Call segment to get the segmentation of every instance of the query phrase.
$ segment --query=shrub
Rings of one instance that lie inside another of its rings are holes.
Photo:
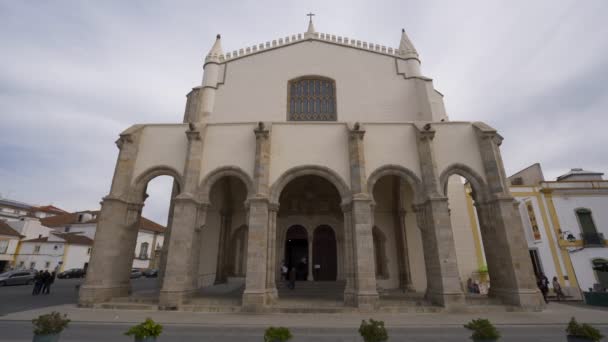
[[[162,332],[162,325],[155,323],[151,318],[147,318],[144,322],[138,325],[132,327],[124,334],[128,336],[133,336],[137,339],[143,339],[147,337],[158,337]]]
[[[586,323],[580,324],[576,321],[574,317],[572,317],[567,327],[566,332],[571,336],[584,338],[588,339],[592,341],[600,341],[604,337],[599,330]]]
[[[489,320],[485,319],[477,319],[470,322],[463,326],[468,329],[473,331],[471,338],[475,340],[478,339],[496,339],[500,338],[500,334],[495,327],[491,324]]]
[[[65,329],[70,321],[64,313],[63,318],[60,313],[54,311],[49,314],[42,315],[37,318],[32,320],[32,322],[34,325],[34,335],[47,335],[58,334]]]
[[[362,322],[359,329],[359,332],[365,342],[383,342],[388,340],[388,335],[386,330],[384,326],[384,321],[376,321],[370,318],[369,323],[364,320]]]
[[[288,328],[282,327],[270,327],[265,331],[264,340],[266,342],[274,342],[278,341],[283,342],[287,341],[292,338],[292,336]]]

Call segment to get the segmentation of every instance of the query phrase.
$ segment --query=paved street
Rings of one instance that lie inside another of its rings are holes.
[[[77,298],[76,285],[81,283],[82,279],[56,280],[50,296],[31,296],[31,286],[12,286],[0,288],[0,341],[32,341],[32,318],[52,310],[64,312],[73,320],[69,328],[62,334],[61,341],[133,341],[123,334],[129,327],[149,316],[162,323],[165,329],[159,341],[201,341],[228,342],[261,341],[264,329],[272,324],[290,327],[294,336],[293,342],[313,341],[318,342],[361,342],[357,329],[360,319],[369,318],[366,314],[300,314],[222,314],[182,312],[124,310],[99,310],[81,309],[74,306]],[[496,324],[503,337],[500,341],[526,341],[543,342],[566,341],[564,330],[568,319],[573,315],[583,322],[591,322],[608,336],[608,321],[605,308],[595,308],[580,304],[564,304],[552,303],[543,313],[502,313],[498,312],[483,314],[373,314],[372,317],[386,321],[391,341],[469,341],[470,334],[461,324],[479,316],[486,317]],[[133,279],[134,291],[150,289],[156,287],[156,279]]]
[[[21,285],[0,287],[0,316],[9,313],[39,308],[64,304],[75,304],[77,301],[77,293],[76,286],[81,283],[84,279],[56,279],[51,289],[51,294],[45,295],[32,296],[33,285]],[[149,289],[154,288],[157,282],[156,278],[141,278],[132,280],[134,291]]]
[[[248,328],[244,327],[227,329],[192,325],[166,325],[159,341],[196,341],[231,342],[262,341],[263,328]],[[470,332],[459,326],[441,327],[399,328],[389,329],[389,341],[425,342],[429,341],[469,341]],[[133,341],[122,334],[130,327],[125,324],[81,323],[74,323],[61,335],[61,341]],[[564,326],[543,325],[545,326],[500,326],[499,329],[503,335],[501,341],[522,342],[528,341],[541,342],[548,342],[567,341],[564,332]],[[292,342],[362,342],[355,328],[346,329],[308,328],[297,328],[292,330],[294,337]],[[0,321],[0,341],[32,341],[31,322],[12,322]],[[604,334],[608,336],[608,326],[599,327]]]

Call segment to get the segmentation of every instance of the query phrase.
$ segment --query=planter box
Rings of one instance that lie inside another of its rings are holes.
[[[158,339],[155,337],[146,337],[141,339],[135,338],[135,342],[154,342]]]
[[[55,342],[59,341],[60,334],[50,334],[48,335],[34,335],[33,340],[33,342]]]
[[[570,342],[594,342],[593,340],[581,337],[574,336],[568,335],[567,337],[567,341]]]
[[[608,292],[584,292],[584,296],[585,302],[588,305],[599,306],[608,306]]]

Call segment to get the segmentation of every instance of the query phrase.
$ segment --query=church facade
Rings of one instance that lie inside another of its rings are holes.
[[[461,176],[471,184],[491,285],[489,295],[503,304],[538,310],[542,305],[529,258],[520,217],[511,195],[500,154],[501,135],[482,122],[449,122],[440,93],[435,90],[431,79],[421,75],[419,55],[404,31],[397,49],[316,32],[311,20],[307,32],[224,54],[219,36],[205,60],[202,84],[192,89],[188,95],[183,123],[134,125],[122,133],[117,142],[120,151],[109,195],[104,197],[87,278],[80,290],[80,304],[86,306],[129,295],[131,262],[148,181],[163,174],[175,178],[166,241],[162,250],[158,307],[175,310],[199,295],[201,289],[237,277],[245,278],[241,301],[243,310],[263,310],[281,301],[277,287],[281,281],[281,266],[298,269],[295,276],[299,281],[341,283],[340,298],[346,306],[374,311],[385,292],[422,293],[430,303],[448,308],[466,307],[466,278],[477,265],[469,266],[467,255],[474,249],[470,230],[457,229],[460,198],[450,204],[448,194],[463,185],[449,176]]]

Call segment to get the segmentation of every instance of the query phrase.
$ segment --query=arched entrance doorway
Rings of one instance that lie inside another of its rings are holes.
[[[295,225],[290,227],[287,231],[285,243],[285,263],[290,272],[292,268],[296,268],[296,280],[306,280],[308,275],[308,235],[306,230],[303,226]]]
[[[332,228],[326,225],[323,225],[316,228],[314,232],[313,245],[313,258],[312,262],[313,268],[313,279],[316,281],[337,281],[337,247],[335,234]]]

